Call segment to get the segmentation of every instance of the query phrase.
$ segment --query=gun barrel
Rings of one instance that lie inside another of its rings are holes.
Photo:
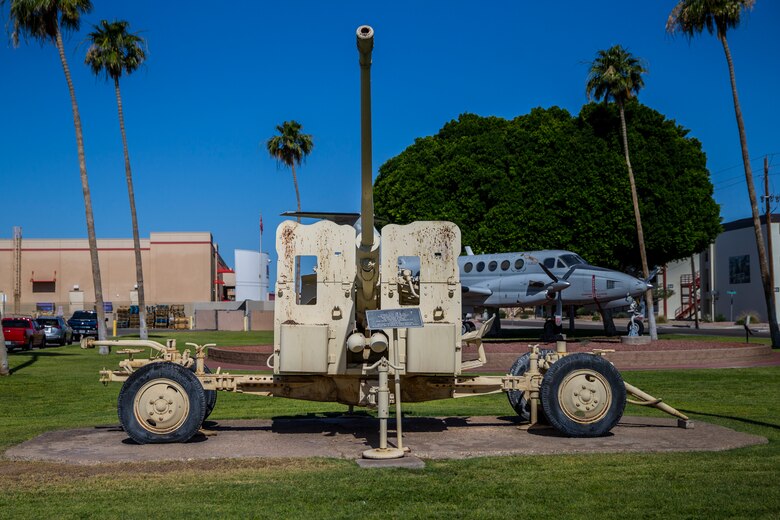
[[[361,72],[360,76],[361,82],[361,180],[362,187],[361,206],[361,246],[370,248],[373,244],[374,214],[372,178],[372,141],[371,118],[371,95],[370,72],[372,57],[374,31],[370,26],[364,25],[357,28],[357,45],[360,56],[359,60]]]

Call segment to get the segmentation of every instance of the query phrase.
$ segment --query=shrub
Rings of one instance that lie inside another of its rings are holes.
[[[727,321],[725,316],[723,314],[719,313],[715,315],[715,317],[714,321],[717,322],[723,322]]]

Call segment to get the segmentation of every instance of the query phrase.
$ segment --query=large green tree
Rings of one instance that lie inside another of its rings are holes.
[[[646,71],[638,59],[620,45],[616,45],[606,50],[600,50],[591,65],[586,84],[586,92],[589,99],[603,100],[608,103],[612,100],[617,104],[620,116],[620,126],[625,159],[630,185],[633,208],[636,224],[641,263],[644,277],[649,279],[650,273],[647,258],[641,214],[634,175],[630,158],[624,107],[627,102],[637,95],[644,85],[642,76]],[[653,340],[657,339],[652,290],[647,290],[646,297],[650,336]]]
[[[10,20],[12,28],[12,38],[14,45],[18,45],[20,38],[31,38],[45,44],[49,43],[54,45],[58,51],[70,96],[76,139],[79,168],[84,201],[96,308],[98,319],[98,335],[100,339],[106,339],[106,330],[102,286],[91,199],[86,164],[83,135],[80,116],[74,88],[65,52],[62,31],[78,31],[82,14],[90,12],[92,8],[91,0],[7,0],[10,4]]]
[[[302,125],[296,121],[292,120],[276,126],[278,134],[273,136],[266,141],[266,149],[272,158],[276,160],[278,164],[287,166],[291,171],[295,190],[297,206],[297,213],[301,212],[300,194],[295,167],[300,165],[311,152],[314,145],[312,135],[302,133]],[[300,295],[300,259],[296,259],[296,278],[295,282],[296,294]],[[296,221],[300,223],[300,217],[296,217]]]
[[[751,208],[762,282],[769,319],[770,331],[773,347],[780,347],[780,329],[778,325],[772,286],[770,278],[768,258],[762,232],[742,111],[739,101],[733,61],[727,38],[728,31],[739,26],[743,12],[752,9],[756,0],[680,0],[673,9],[667,21],[666,28],[669,33],[680,32],[689,38],[702,33],[705,29],[711,34],[715,33],[723,48],[728,69],[735,113],[742,154],[743,165]]]
[[[146,58],[145,43],[141,37],[128,31],[129,23],[125,21],[109,22],[103,19],[99,26],[95,26],[88,38],[91,44],[87,51],[85,62],[97,76],[104,75],[106,79],[111,79],[114,84],[118,110],[118,117],[123,149],[125,173],[130,207],[134,248],[139,311],[140,339],[148,339],[142,262],[139,233],[131,167],[126,135],[120,86],[120,79],[124,73],[130,74],[139,68]]]
[[[417,220],[451,220],[461,227],[464,245],[470,245],[477,253],[555,248],[572,249],[592,263],[617,269],[639,271],[639,254],[617,106],[592,103],[584,106],[577,117],[560,108],[537,109],[511,120],[465,114],[447,124],[434,136],[417,139],[411,146],[381,166],[374,191],[377,218],[401,224]],[[634,172],[646,236],[648,262],[659,266],[704,250],[721,231],[719,215],[700,142],[687,136],[688,131],[663,115],[633,100],[624,106],[628,138],[638,162]]]

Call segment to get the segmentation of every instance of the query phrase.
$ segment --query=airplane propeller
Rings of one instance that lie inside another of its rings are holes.
[[[561,279],[554,275],[550,269],[543,264],[537,261],[539,266],[552,281],[552,283],[548,285],[547,294],[549,299],[552,299],[556,293],[560,296],[560,292],[572,285],[566,280],[571,273],[571,271],[567,272],[565,276]]]
[[[560,326],[562,322],[562,305],[563,298],[562,291],[572,285],[567,280],[569,276],[573,273],[574,269],[571,269],[560,279],[546,266],[536,259],[531,257],[552,281],[552,283],[548,285],[547,294],[547,298],[551,299],[555,298],[555,304],[556,306],[554,316],[556,326]]]
[[[649,282],[654,279],[657,275],[659,271],[660,267],[657,267],[652,270],[647,278],[642,279],[644,283],[648,286],[648,289],[653,289],[653,284]]]

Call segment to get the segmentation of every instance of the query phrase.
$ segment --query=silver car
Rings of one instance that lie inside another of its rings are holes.
[[[60,345],[71,344],[73,341],[73,331],[72,329],[61,316],[43,316],[36,319],[40,325],[44,327],[46,343],[57,343]]]

